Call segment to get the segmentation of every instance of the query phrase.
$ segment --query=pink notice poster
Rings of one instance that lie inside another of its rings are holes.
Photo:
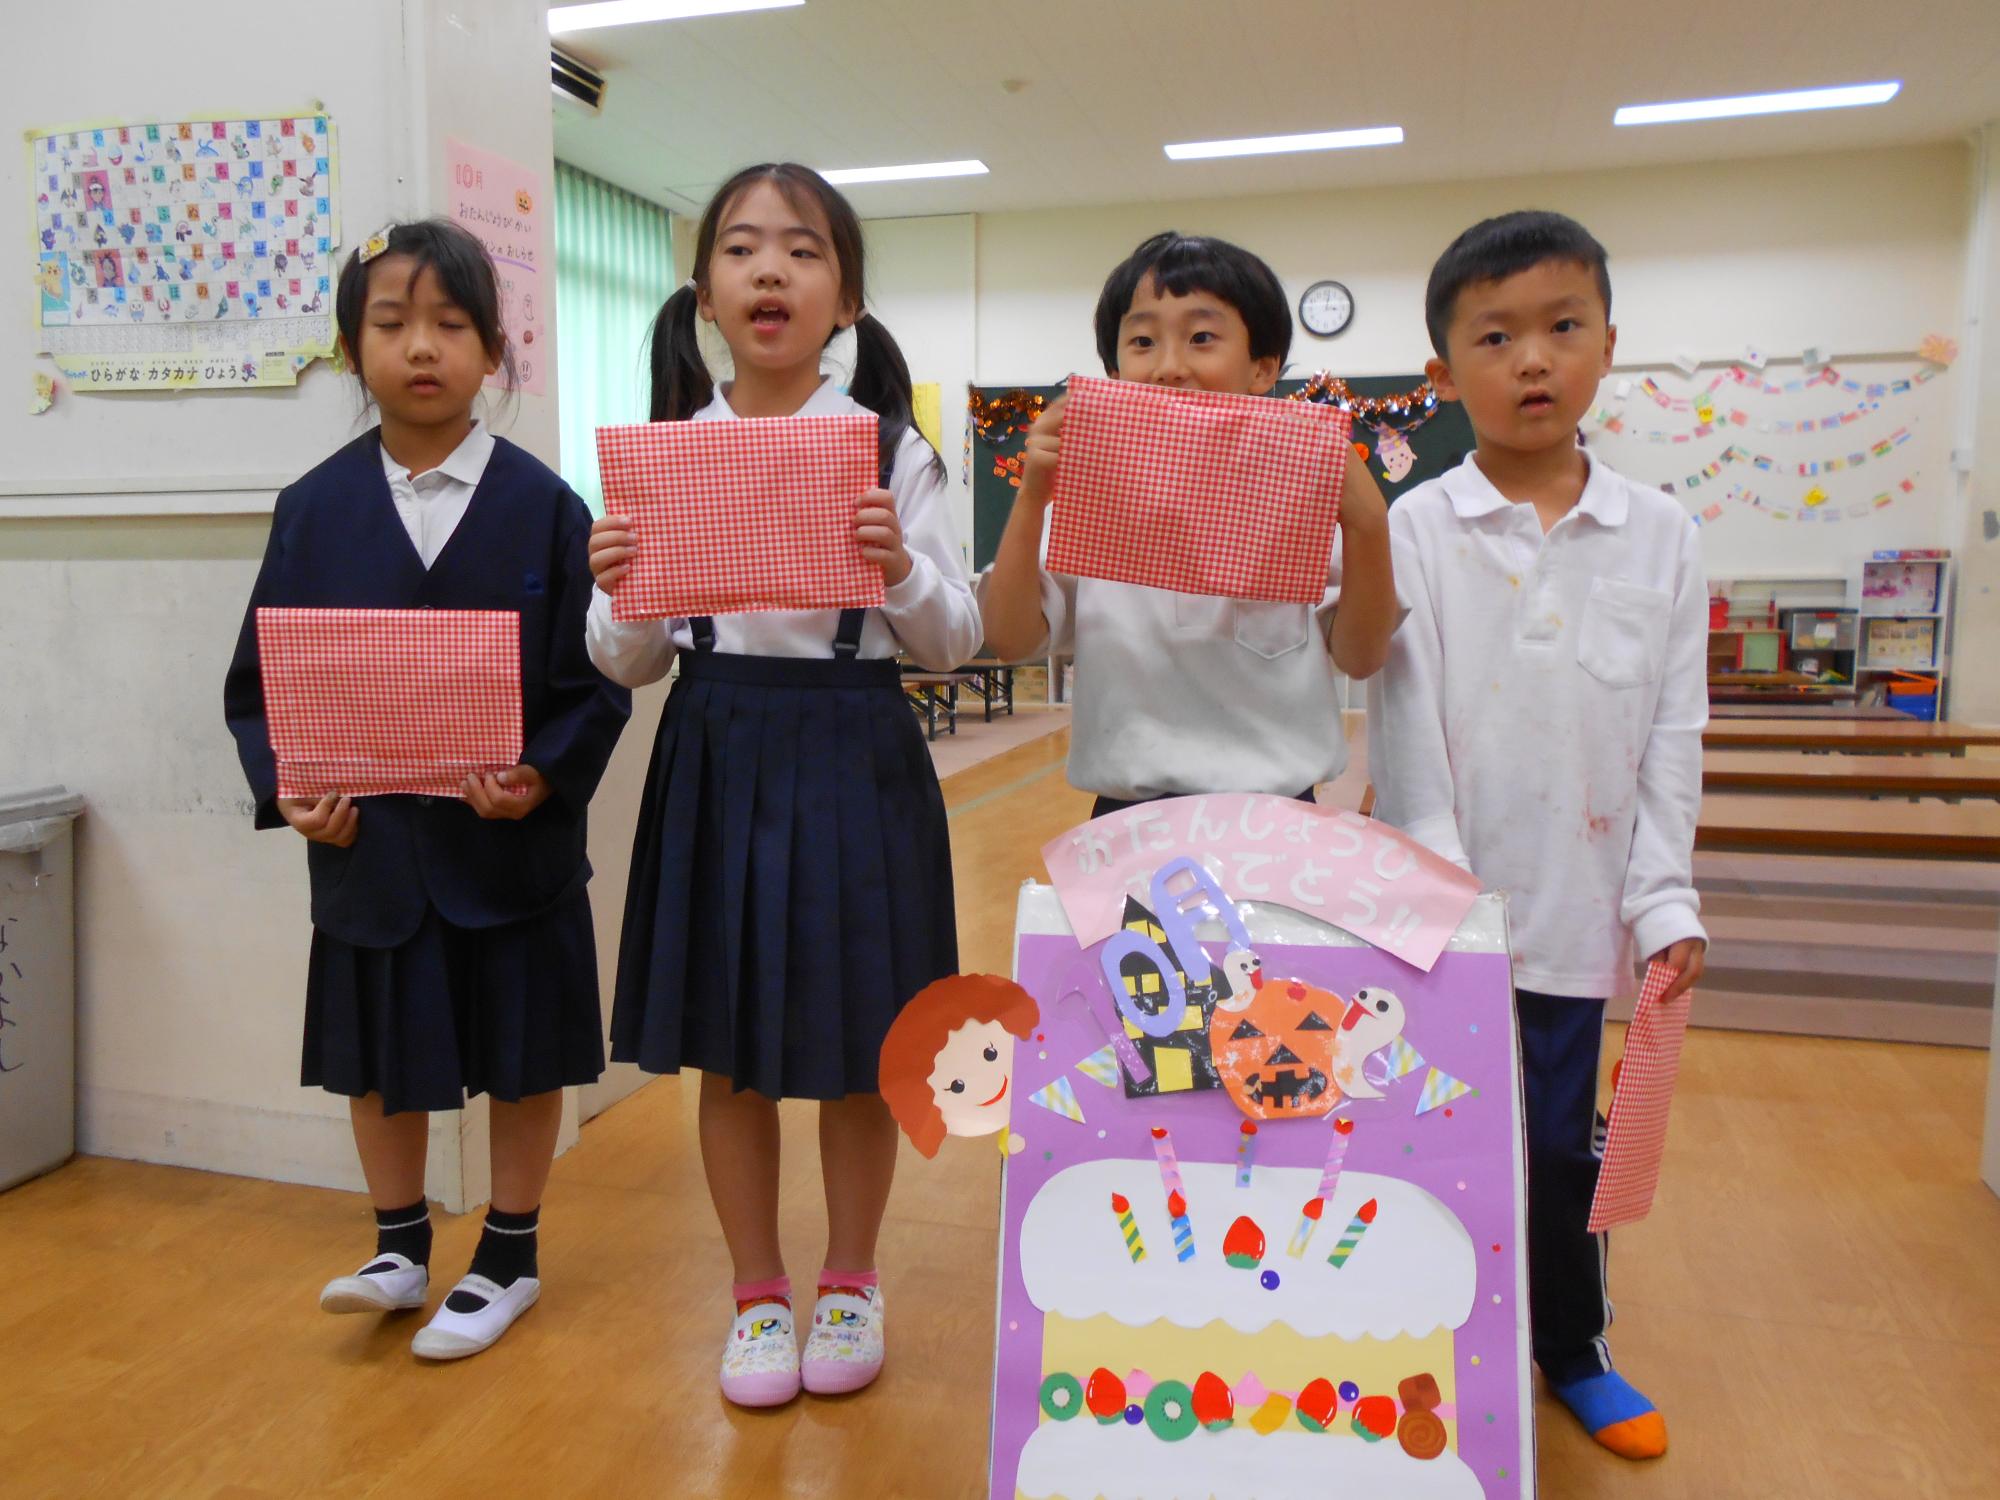
[[[540,176],[525,166],[455,140],[447,141],[448,215],[483,241],[494,261],[501,285],[503,323],[514,351],[520,390],[537,395],[546,394],[546,369],[553,356],[547,321],[554,288],[549,226],[554,204],[543,195]],[[498,386],[502,381],[497,377],[487,383]]]

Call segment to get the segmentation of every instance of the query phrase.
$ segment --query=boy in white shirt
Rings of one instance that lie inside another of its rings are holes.
[[[1600,1443],[1628,1458],[1655,1457],[1666,1449],[1664,1417],[1614,1370],[1606,1342],[1605,1239],[1586,1230],[1601,1152],[1595,1094],[1605,999],[1632,991],[1635,956],[1677,967],[1676,995],[1700,977],[1706,943],[1690,874],[1706,720],[1706,590],[1694,524],[1673,498],[1621,478],[1577,445],[1577,424],[1610,366],[1615,342],[1605,250],[1582,226],[1559,214],[1523,211],[1478,223],[1450,245],[1430,274],[1425,313],[1436,355],[1426,368],[1441,397],[1463,403],[1478,443],[1460,467],[1402,496],[1390,514],[1402,595],[1410,609],[1370,695],[1371,768],[1381,816],[1508,894],[1527,1114],[1531,1315],[1535,1356],[1555,1392]]]
[[[1326,589],[1318,605],[1232,600],[1048,573],[1043,567],[1044,525],[1060,450],[1062,403],[1057,400],[1037,421],[1026,442],[1023,482],[992,565],[977,583],[987,650],[1005,660],[1074,652],[1076,673],[1069,781],[1097,795],[1093,817],[1158,797],[1233,790],[1305,797],[1346,768],[1346,748],[1335,685],[1338,671],[1360,680],[1378,670],[1397,618],[1385,502],[1364,464],[1348,463]],[[1288,352],[1292,330],[1291,305],[1275,275],[1257,256],[1225,241],[1166,232],[1146,240],[1108,276],[1095,312],[1096,345],[1108,375],[1170,387],[1262,395],[1274,387]]]

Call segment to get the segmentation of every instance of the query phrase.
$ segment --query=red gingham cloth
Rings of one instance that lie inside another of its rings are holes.
[[[692,420],[599,428],[597,438],[606,514],[630,518],[636,550],[628,573],[612,596],[612,616],[619,621],[765,611],[880,607],[886,598],[883,572],[864,558],[853,530],[862,495],[878,486],[877,421],[872,415],[815,415],[778,419]]]
[[[468,774],[501,771],[519,764],[523,745],[519,615],[510,611],[391,609],[260,608],[257,612],[258,646],[269,733],[282,797],[364,796],[399,793],[462,797],[461,782]]]
[[[1073,376],[1068,385],[1047,560],[1049,571],[1193,593],[1251,600],[1317,604],[1323,597],[1350,441],[1350,417],[1330,406],[1208,391],[1175,391],[1142,383]]]
[[[1625,1053],[1618,1067],[1608,1119],[1606,1145],[1587,1228],[1593,1233],[1642,1220],[1650,1211],[1662,1164],[1669,1114],[1692,997],[1689,992],[1666,1004],[1660,999],[1677,975],[1675,968],[1658,961],[1651,963],[1627,1033]]]

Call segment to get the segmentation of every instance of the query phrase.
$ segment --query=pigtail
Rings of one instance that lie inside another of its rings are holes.
[[[650,421],[673,421],[688,419],[710,402],[714,389],[713,380],[701,351],[697,317],[697,294],[691,282],[677,289],[663,305],[654,322],[649,337],[651,388]]]
[[[848,393],[853,400],[876,413],[879,421],[879,466],[884,477],[891,473],[905,433],[914,426],[912,378],[906,361],[892,335],[879,319],[865,312],[855,326],[856,358]],[[930,463],[938,478],[945,474],[942,458],[932,449]]]

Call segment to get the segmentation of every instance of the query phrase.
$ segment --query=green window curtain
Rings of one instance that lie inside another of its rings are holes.
[[[675,283],[668,211],[560,161],[556,165],[556,279],[562,476],[601,515],[603,508],[594,433],[598,426],[646,420],[649,400],[645,341],[652,321]]]

